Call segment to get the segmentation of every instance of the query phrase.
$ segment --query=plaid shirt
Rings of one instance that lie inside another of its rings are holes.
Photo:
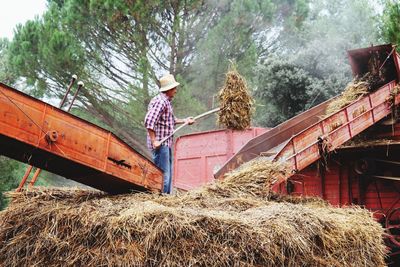
[[[161,93],[154,97],[149,104],[147,114],[146,114],[144,123],[146,129],[150,129],[155,131],[156,140],[160,141],[165,137],[173,133],[175,124],[175,118],[173,113],[173,109],[171,103],[171,101],[165,94]],[[163,144],[169,147],[172,147],[173,137],[169,137]],[[149,134],[147,132],[147,145],[150,150],[153,149],[150,138]]]

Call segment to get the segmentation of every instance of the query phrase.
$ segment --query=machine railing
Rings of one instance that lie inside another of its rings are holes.
[[[294,172],[300,171],[319,159],[320,159],[323,153],[328,153],[334,150],[338,147],[391,113],[391,105],[397,105],[400,101],[400,94],[393,94],[393,89],[396,85],[395,80],[379,88],[377,91],[360,98],[346,107],[330,115],[290,138],[286,145],[281,148],[278,153],[271,158],[272,160],[285,161],[291,166]],[[393,104],[389,99],[394,95]]]

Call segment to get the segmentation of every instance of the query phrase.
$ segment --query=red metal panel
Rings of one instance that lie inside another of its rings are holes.
[[[230,131],[226,132],[224,131],[206,132],[203,134],[193,134],[182,137],[177,138],[175,146],[175,158],[185,158],[196,157],[200,155],[226,155],[226,151],[228,146],[228,140],[226,136]]]
[[[296,174],[289,179],[294,182],[295,186],[295,192],[303,191],[303,196],[317,196],[323,198],[333,205],[347,205],[351,204],[348,199],[348,181],[347,172],[343,172],[343,170],[347,170],[347,164],[345,163],[337,164],[333,161],[329,161],[328,165],[330,170],[325,173],[324,185],[321,184],[322,180],[318,171],[315,164],[311,165],[303,170],[298,174]],[[342,179],[339,178],[340,172],[340,168],[342,168]],[[322,192],[326,192],[324,196],[322,196]],[[301,191],[300,187],[304,187]],[[300,180],[301,182],[295,182]]]
[[[204,183],[202,178],[204,177],[204,171],[203,164],[204,158],[196,157],[197,158],[179,159],[179,168],[176,168],[175,173],[174,186],[178,188],[187,190],[193,188],[197,187]]]
[[[296,162],[295,169],[293,170],[301,170],[308,166],[314,162],[319,158],[318,153],[318,146],[315,144],[301,151],[295,155],[293,157]]]
[[[327,134],[332,132],[338,128],[346,123],[348,119],[347,118],[345,111],[342,110],[331,115],[322,120],[321,119],[322,128],[323,128],[325,133],[327,133]]]
[[[220,130],[196,133],[183,136],[177,138],[174,151],[174,186],[178,188],[186,190],[198,187],[214,180],[213,173],[218,169],[251,138],[253,138],[258,134],[264,133],[268,129],[262,128],[252,128],[244,131]]]
[[[339,191],[340,197],[340,206],[347,206],[351,204],[349,197],[349,174],[350,170],[348,161],[341,160],[343,161],[340,161],[338,166],[339,170],[337,170],[337,176],[339,180],[340,186],[340,193]]]
[[[80,163],[89,165],[95,168],[103,170],[104,165],[107,160],[104,156],[107,145],[107,131],[98,131],[96,127],[79,120],[71,120],[70,114],[59,112],[59,109],[52,107],[51,109],[47,109],[45,116],[45,122],[42,128],[45,132],[56,129],[60,137],[54,145],[48,145],[43,132],[41,134],[40,142],[39,146],[45,148],[55,153],[60,153],[65,156]]]
[[[399,193],[393,185],[393,183],[399,184],[397,187],[400,187],[400,182],[389,181],[380,179],[373,179],[353,174],[351,186],[351,193],[349,192],[349,167],[353,166],[352,163],[358,159],[353,157],[351,161],[342,162],[338,164],[336,161],[328,161],[329,170],[325,173],[324,180],[324,190],[325,194],[323,198],[333,205],[341,206],[345,206],[353,204],[361,204],[371,211],[378,211],[381,213],[385,213],[394,207],[400,207],[400,203],[395,204],[399,198]],[[315,164],[292,176],[290,180],[294,182],[295,188],[292,194],[296,195],[311,196],[321,196],[321,178],[315,166]],[[360,190],[360,183],[368,183],[363,194]],[[350,193],[353,201],[348,198]]]
[[[340,201],[339,197],[340,187],[338,176],[338,169],[337,165],[332,162],[330,162],[329,169],[330,170],[325,173],[325,180],[324,191],[325,196],[324,196],[327,201],[333,205],[338,206],[340,205]]]
[[[399,193],[393,190],[393,184],[384,180],[377,179],[370,183],[366,189],[365,196],[365,204],[370,210],[375,211],[386,211],[390,209],[395,203],[395,202],[399,197]]]
[[[253,128],[246,131],[232,131],[232,151],[231,149],[232,154],[228,156],[230,156],[237,152],[247,141],[255,137],[260,134],[265,132],[265,129],[263,128]]]
[[[367,112],[357,117],[351,121],[349,123],[352,134],[352,136],[354,136],[360,133],[364,130],[369,127],[375,123],[374,118],[372,115],[372,112]],[[336,147],[344,143],[345,142],[338,142],[338,145],[334,147]],[[386,115],[388,115],[388,112],[386,112]]]
[[[294,147],[294,151],[299,152],[300,152],[305,149],[312,144],[317,142],[318,138],[319,137],[323,135],[323,130],[319,127],[310,127],[300,134],[294,137],[293,139]]]
[[[53,172],[65,177],[111,193],[120,193],[132,190],[146,190],[161,191],[162,173],[156,166],[110,132],[61,110],[29,96],[12,88],[0,83],[0,154],[10,157],[48,171]],[[52,142],[46,139],[46,133],[53,131],[58,135]]]
[[[303,197],[304,196],[315,196],[322,197],[321,194],[321,181],[315,166],[310,166],[302,171],[301,174],[296,174],[290,178],[294,181],[295,191],[298,195],[301,191]]]
[[[387,127],[381,128],[379,132],[377,134],[377,138],[381,138],[383,139],[387,137],[390,137],[390,139],[395,140],[400,140],[400,124],[396,123],[398,124],[395,124],[391,127]]]
[[[203,184],[210,182],[214,180],[213,173],[222,166],[220,164],[226,161],[226,157],[225,155],[223,156],[206,156],[206,171],[205,175],[202,180],[203,182]]]
[[[382,65],[384,61],[385,63],[384,67],[386,70],[384,83],[387,83],[392,80],[399,82],[400,75],[400,71],[399,66],[397,60],[398,58],[394,49],[395,47],[391,44],[386,44],[384,45],[375,46],[348,51],[349,60],[353,72],[353,76],[363,77],[369,71],[369,61],[372,55],[378,55],[378,59]],[[387,57],[388,55],[392,55],[388,58]]]
[[[377,106],[381,104],[386,102],[387,100],[387,98],[393,88],[393,84],[394,86],[393,82],[392,84],[384,89],[386,91],[385,93],[381,93],[377,91],[370,94],[369,93],[372,104],[372,106]]]
[[[290,142],[286,144],[283,148],[279,153],[278,156],[280,157],[289,159],[290,158],[294,155],[295,155],[296,152],[294,148],[293,140],[290,140]]]

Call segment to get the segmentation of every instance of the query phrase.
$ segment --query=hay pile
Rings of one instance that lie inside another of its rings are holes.
[[[96,191],[80,190],[43,189],[29,192],[11,193],[12,203],[8,209],[0,213],[0,266],[7,266],[206,266],[384,266],[385,247],[383,243],[381,226],[373,220],[369,212],[357,207],[342,209],[332,207],[320,200],[277,197],[270,193],[269,184],[286,173],[286,168],[272,163],[265,165],[266,176],[261,171],[260,162],[256,162],[257,170],[253,175],[243,173],[254,165],[250,164],[218,183],[190,192],[174,196],[164,196],[152,194],[139,194],[111,196]]]
[[[243,130],[249,128],[251,123],[251,118],[253,111],[252,107],[254,102],[248,90],[247,85],[245,80],[237,71],[232,65],[231,68],[226,74],[225,82],[223,87],[220,91],[218,96],[220,104],[220,111],[218,114],[218,124],[234,130]]]
[[[360,80],[362,81],[353,80],[355,81],[353,81],[347,85],[345,89],[340,96],[329,104],[326,110],[326,116],[328,116],[332,114],[346,106],[350,104],[356,100],[360,97],[365,95],[369,93],[370,87],[369,83],[366,81]]]

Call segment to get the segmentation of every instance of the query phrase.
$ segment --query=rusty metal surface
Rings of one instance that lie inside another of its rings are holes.
[[[162,172],[151,162],[110,132],[59,109],[27,95],[8,86],[0,83],[0,154],[29,164],[110,193],[124,193],[132,190],[147,191],[161,191],[162,179]]]

